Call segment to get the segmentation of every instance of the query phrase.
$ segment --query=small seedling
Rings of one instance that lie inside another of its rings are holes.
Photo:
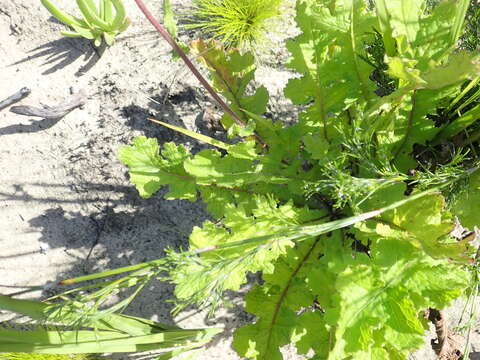
[[[60,21],[71,27],[74,31],[61,31],[62,35],[69,37],[82,37],[93,40],[96,47],[101,45],[103,36],[107,45],[112,45],[116,35],[126,30],[130,23],[130,21],[126,14],[125,8],[121,0],[99,0],[98,7],[94,0],[76,0],[78,6],[82,14],[83,19],[71,15],[59,9],[49,0],[40,0],[44,7],[56,18]]]

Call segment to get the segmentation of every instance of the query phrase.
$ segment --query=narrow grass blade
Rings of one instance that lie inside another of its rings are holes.
[[[33,319],[37,320],[45,318],[47,312],[48,304],[42,302],[29,300],[25,300],[15,299],[4,295],[0,295],[0,309],[25,315]]]
[[[102,322],[108,326],[104,329],[114,329],[118,331],[122,331],[131,335],[150,334],[165,330],[176,330],[180,329],[179,327],[165,324],[153,321],[146,319],[135,317],[122,314],[110,314],[110,315],[102,319]]]
[[[164,25],[169,34],[175,39],[179,38],[178,37],[178,32],[177,25],[173,11],[172,7],[171,6],[170,0],[163,0],[163,7],[164,17],[163,19]]]
[[[95,327],[101,330],[113,330],[132,335],[140,335],[151,334],[166,330],[176,330],[180,329],[179,327],[165,324],[145,319],[122,314],[104,314],[99,321],[95,323]],[[61,322],[63,316],[64,320],[63,324],[68,325],[68,311],[62,310],[57,310],[62,312],[62,316],[57,316],[58,312],[53,314],[50,310],[51,304],[43,302],[30,300],[16,299],[6,296],[0,295],[0,309],[3,310],[13,312],[27,316],[34,320],[45,320],[48,318]],[[90,324],[84,324],[87,326]]]
[[[155,119],[149,118],[148,120],[166,127],[198,140],[209,144],[216,147],[226,150],[231,146],[221,141],[214,139],[205,135],[197,133],[193,131],[175,126]]]
[[[466,100],[462,104],[457,110],[459,112],[461,112],[464,108],[468,106],[473,102],[477,101],[480,97],[480,87],[475,93]]]
[[[471,125],[480,119],[480,103],[474,107],[449,124],[441,130],[432,143],[434,145],[436,145],[447,139],[448,139],[457,134]]]
[[[149,320],[120,314],[107,314],[93,324],[84,324],[84,326],[96,328],[94,330],[58,331],[51,331],[40,329],[27,331],[0,329],[0,352],[29,352],[67,354],[73,353],[118,352],[130,352],[182,346],[208,341],[211,337],[218,333],[221,329],[183,329],[173,326],[163,324]],[[14,299],[4,296],[0,296],[0,309],[26,315],[35,320],[55,319],[56,323],[68,325],[68,321],[74,313],[61,308],[57,310],[57,314],[49,312],[50,304],[35,301]]]
[[[118,274],[132,271],[142,269],[146,269],[149,267],[156,267],[161,266],[164,262],[163,258],[157,260],[151,261],[134,265],[124,267],[107,271],[83,276],[64,280],[60,281],[59,284],[60,285],[74,284],[75,283],[107,277]]]
[[[475,79],[471,80],[471,81],[468,85],[449,105],[445,111],[448,112],[472,89],[480,82],[480,77],[476,77]],[[475,94],[464,102],[462,104],[457,110],[457,111],[461,111],[464,107],[469,105],[473,100],[474,102],[476,98],[480,97],[480,88]]]

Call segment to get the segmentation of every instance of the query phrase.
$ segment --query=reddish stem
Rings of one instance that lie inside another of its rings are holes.
[[[211,95],[224,110],[226,112],[240,125],[245,126],[245,124],[242,120],[228,105],[218,94],[209,83],[201,74],[182,49],[166,30],[163,27],[153,16],[146,6],[142,0],[135,0],[136,3],[145,16],[160,34],[167,42],[177,53],[182,59],[190,70],[197,78],[200,82]]]

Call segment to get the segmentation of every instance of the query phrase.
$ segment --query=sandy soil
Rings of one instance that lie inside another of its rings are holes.
[[[182,143],[196,152],[204,145],[146,121],[147,115],[196,131],[209,132],[203,120],[204,112],[216,114],[215,106],[203,93],[196,80],[179,63],[171,60],[168,46],[153,33],[131,1],[126,1],[133,24],[126,33],[120,36],[117,43],[100,55],[87,40],[63,38],[58,32],[64,27],[52,18],[37,0],[0,0],[0,100],[26,86],[33,91],[22,103],[37,106],[41,104],[54,105],[70,97],[71,93],[83,89],[89,97],[86,105],[57,121],[15,115],[6,109],[0,112],[0,293],[7,294],[22,290],[21,286],[40,285],[66,278],[145,261],[161,257],[165,248],[184,246],[192,228],[208,217],[201,203],[162,200],[162,192],[147,200],[141,199],[128,180],[126,169],[117,159],[116,152],[120,145],[128,144],[135,136],[142,135],[158,138],[160,142],[173,141]],[[225,326],[225,331],[198,359],[239,359],[230,346],[232,329],[250,320],[250,316],[242,311],[240,297],[234,298],[235,308],[221,311],[214,319],[207,320],[204,314],[184,313],[173,319],[170,314],[171,306],[166,300],[171,297],[172,289],[160,283],[153,283],[129,309],[129,313],[165,322],[176,322],[186,327]],[[279,100],[279,91],[288,77],[288,73],[270,68],[267,60],[258,73],[258,81],[264,83],[272,93],[271,112],[287,116],[292,112],[285,101]],[[433,352],[427,346],[411,358],[421,360],[434,359]],[[287,54],[279,50],[271,50],[272,63]],[[160,0],[149,4],[156,15],[160,14]],[[285,359],[299,359],[294,352],[286,348]],[[172,2],[177,9],[184,7],[186,2],[177,0]],[[75,2],[64,2],[71,10]],[[38,291],[29,296],[45,296]]]

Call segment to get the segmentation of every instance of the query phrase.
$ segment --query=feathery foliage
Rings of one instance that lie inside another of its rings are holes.
[[[248,50],[252,50],[266,39],[265,35],[272,31],[273,20],[280,15],[280,7],[283,0],[194,0],[192,12],[194,19],[190,26],[194,28],[199,28],[206,33],[221,41],[229,47],[237,47]]]

